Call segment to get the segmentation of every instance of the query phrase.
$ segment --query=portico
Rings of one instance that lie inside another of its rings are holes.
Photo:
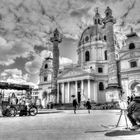
[[[73,80],[75,79],[68,80],[64,81],[66,80],[58,80],[57,99],[57,103],[71,103],[72,101],[72,96],[75,96],[79,102],[83,100],[87,100],[87,99],[92,97],[93,101],[94,99],[94,95],[91,96],[91,83],[94,88],[93,82],[94,84],[94,80],[92,79],[84,79],[76,78],[78,79]]]

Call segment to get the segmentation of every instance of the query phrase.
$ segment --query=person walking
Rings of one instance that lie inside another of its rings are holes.
[[[76,110],[78,105],[76,98],[73,99],[73,104],[74,114],[76,114]]]
[[[88,99],[87,103],[86,101],[86,106],[89,114],[90,114],[91,106],[90,99]]]
[[[0,92],[0,117],[3,116],[2,113],[2,94]]]

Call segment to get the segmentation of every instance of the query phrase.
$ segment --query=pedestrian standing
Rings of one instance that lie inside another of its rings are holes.
[[[130,96],[127,96],[127,104],[129,105],[131,101],[131,100]]]
[[[87,103],[86,101],[86,106],[89,114],[90,114],[91,106],[90,99],[88,99]]]
[[[15,105],[18,103],[18,99],[15,94],[16,93],[12,93],[12,96],[10,98],[10,104]]]
[[[73,99],[73,104],[74,114],[76,114],[76,110],[78,105],[76,98]]]
[[[2,94],[0,92],[0,118],[2,115]]]
[[[135,96],[134,92],[131,93],[130,102],[132,102],[135,97]]]

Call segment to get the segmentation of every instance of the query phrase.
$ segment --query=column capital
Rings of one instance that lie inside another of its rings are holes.
[[[57,28],[56,28],[53,33],[53,37],[50,38],[51,43],[52,42],[56,42],[55,41],[59,43],[63,42],[62,41],[62,38],[60,33]]]

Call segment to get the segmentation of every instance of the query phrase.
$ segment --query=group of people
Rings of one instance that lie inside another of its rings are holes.
[[[7,99],[9,105],[13,106],[18,104],[21,105],[20,108],[20,112],[19,116],[27,115],[27,109],[28,109],[31,102],[32,101],[28,99],[24,97],[23,97],[19,99],[17,97],[15,93],[14,92],[11,94],[12,95],[8,97],[8,101]],[[4,116],[2,115],[6,116],[3,114],[5,114],[9,111],[8,108],[3,109],[2,107],[3,101],[3,99],[0,93],[0,116]]]
[[[23,105],[27,105],[27,107],[29,103],[30,105],[31,100],[30,100],[27,98],[23,97],[19,99],[17,97],[15,94],[16,93],[12,93],[11,97],[10,95],[8,99],[9,104],[14,105],[19,104]]]
[[[126,112],[127,110],[127,116],[130,121],[132,125],[133,126],[129,129],[134,130],[140,129],[140,93],[135,93],[137,94],[132,94],[130,98],[129,97],[127,102],[128,104]],[[78,103],[75,97],[73,100],[73,106],[74,114],[76,114],[76,111],[78,107]],[[92,108],[91,103],[89,98],[88,101],[86,103],[86,107],[88,111],[89,114],[91,109],[91,106]]]
[[[78,108],[78,103],[75,97],[73,100],[73,106],[74,114],[76,114],[77,106]],[[87,104],[85,104],[89,114],[90,114],[91,106],[92,108],[91,103],[89,98],[88,101],[85,103]]]

